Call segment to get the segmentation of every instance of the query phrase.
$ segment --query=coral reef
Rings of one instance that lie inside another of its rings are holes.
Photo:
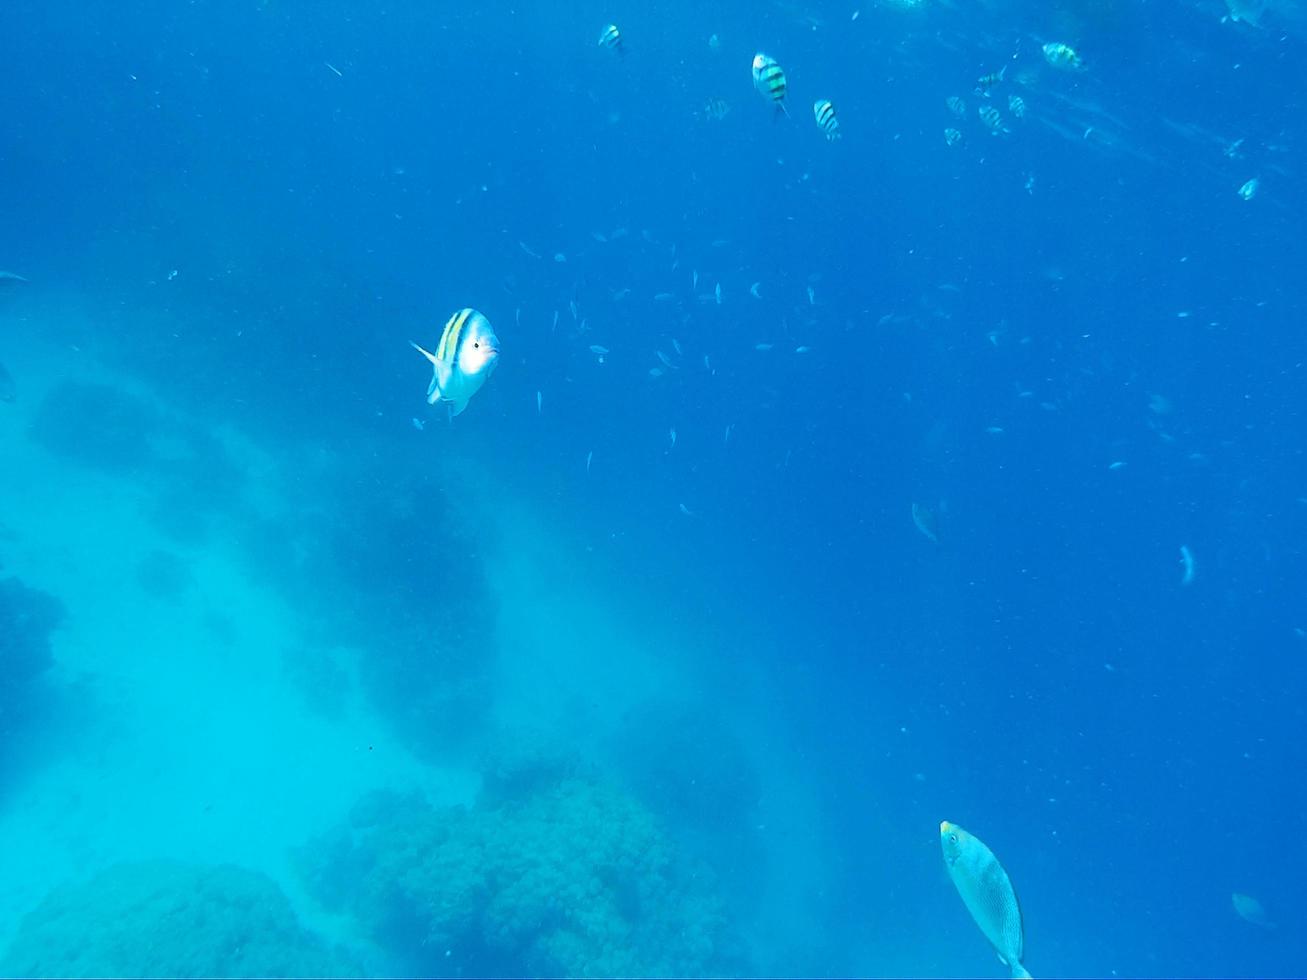
[[[729,730],[714,705],[652,700],[628,712],[608,748],[615,771],[622,773],[628,785],[644,803],[669,820],[709,831],[724,832],[737,839],[751,822],[761,795],[760,781],[739,737]]]
[[[83,382],[64,382],[53,389],[42,402],[32,425],[31,435],[35,441],[53,454],[76,460],[88,466],[113,472],[132,472],[153,462],[153,442],[163,433],[164,419],[159,412],[142,400],[109,385]]]
[[[305,468],[314,484],[313,506],[297,516],[292,527],[270,527],[253,542],[276,543],[276,550],[255,551],[255,562],[274,571],[284,591],[323,620],[322,641],[357,650],[357,676],[362,691],[415,753],[447,763],[453,754],[473,746],[484,726],[493,691],[493,634],[496,610],[477,552],[478,541],[437,477],[408,459],[361,454],[320,469]]]
[[[14,707],[25,687],[52,665],[49,634],[61,624],[65,614],[63,604],[53,596],[26,586],[21,580],[11,577],[0,581],[0,679],[0,714]]]
[[[301,926],[281,889],[265,875],[229,865],[206,867],[160,860],[117,864],[86,883],[59,887],[22,920],[15,942],[0,963],[0,974],[14,976],[192,977],[315,976],[360,976],[359,966]]]
[[[204,428],[170,414],[150,402],[127,391],[102,383],[67,381],[51,389],[37,411],[30,430],[31,439],[52,454],[105,473],[148,477],[155,500],[152,513],[158,527],[182,540],[196,540],[206,529],[205,519],[215,513],[227,513],[239,499],[245,477],[219,440]]]
[[[515,776],[502,784],[528,787],[522,797],[474,806],[437,809],[418,796],[375,793],[357,805],[346,828],[304,849],[299,858],[306,877],[324,903],[355,915],[376,940],[401,957],[411,971],[431,975],[627,976],[721,974],[746,968],[707,869],[685,862],[647,809],[608,783],[578,773],[547,782]]]

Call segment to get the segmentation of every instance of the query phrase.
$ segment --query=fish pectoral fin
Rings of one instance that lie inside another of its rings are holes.
[[[416,343],[411,341],[411,346],[420,353],[434,366],[438,366],[439,364],[437,357]]]

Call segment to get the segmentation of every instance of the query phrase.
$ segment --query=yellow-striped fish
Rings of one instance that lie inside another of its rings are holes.
[[[616,25],[610,23],[602,31],[598,42],[598,46],[611,50],[615,50],[619,55],[624,56],[626,51],[621,33]]]
[[[499,342],[488,320],[475,309],[465,308],[453,314],[445,325],[434,354],[415,343],[411,343],[433,366],[433,375],[428,391],[428,402],[433,405],[442,400],[450,405],[452,415],[458,415],[465,409],[470,398],[481,388],[498,362],[500,347]]]
[[[1010,969],[1012,978],[1027,978],[1031,976],[1022,964],[1024,940],[1021,910],[1010,878],[996,857],[985,844],[959,826],[944,820],[940,825],[940,837],[945,864],[952,880],[972,917],[996,951],[1000,960]]]
[[[789,114],[784,105],[787,86],[785,73],[776,61],[760,51],[755,56],[752,63],[752,74],[755,87],[761,94],[775,105],[778,113]]]
[[[839,123],[833,104],[830,100],[819,100],[814,103],[813,111],[817,125],[828,141],[834,141],[840,138]]]
[[[1070,46],[1064,43],[1056,42],[1049,42],[1042,46],[1043,53],[1049,64],[1057,68],[1070,71],[1078,71],[1083,69],[1083,63],[1078,53]]]

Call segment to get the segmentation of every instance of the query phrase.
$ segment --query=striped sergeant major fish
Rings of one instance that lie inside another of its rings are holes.
[[[833,104],[830,100],[819,100],[814,103],[813,112],[818,127],[828,141],[834,141],[840,138],[839,123]]]
[[[784,71],[775,60],[760,51],[754,57],[752,64],[752,75],[754,84],[759,93],[774,104],[778,113],[789,114],[784,105],[786,95],[787,83]]]
[[[469,400],[481,387],[497,365],[500,349],[499,341],[486,317],[474,309],[466,308],[455,312],[445,325],[434,354],[415,343],[411,345],[432,364],[433,375],[428,391],[428,403],[434,405],[442,401],[449,404],[452,417],[460,414],[467,406]]]
[[[625,56],[626,51],[621,33],[616,25],[609,23],[601,33],[598,42],[598,46],[611,50],[615,50],[620,56]]]
[[[998,72],[994,72],[984,75],[977,80],[976,94],[986,97],[989,95],[991,90],[1003,81],[1005,74],[1007,65],[1004,65]]]

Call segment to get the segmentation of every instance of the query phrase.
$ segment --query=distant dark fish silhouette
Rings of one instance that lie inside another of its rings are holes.
[[[0,402],[11,403],[15,401],[16,397],[16,386],[14,380],[3,364],[0,362]]]

